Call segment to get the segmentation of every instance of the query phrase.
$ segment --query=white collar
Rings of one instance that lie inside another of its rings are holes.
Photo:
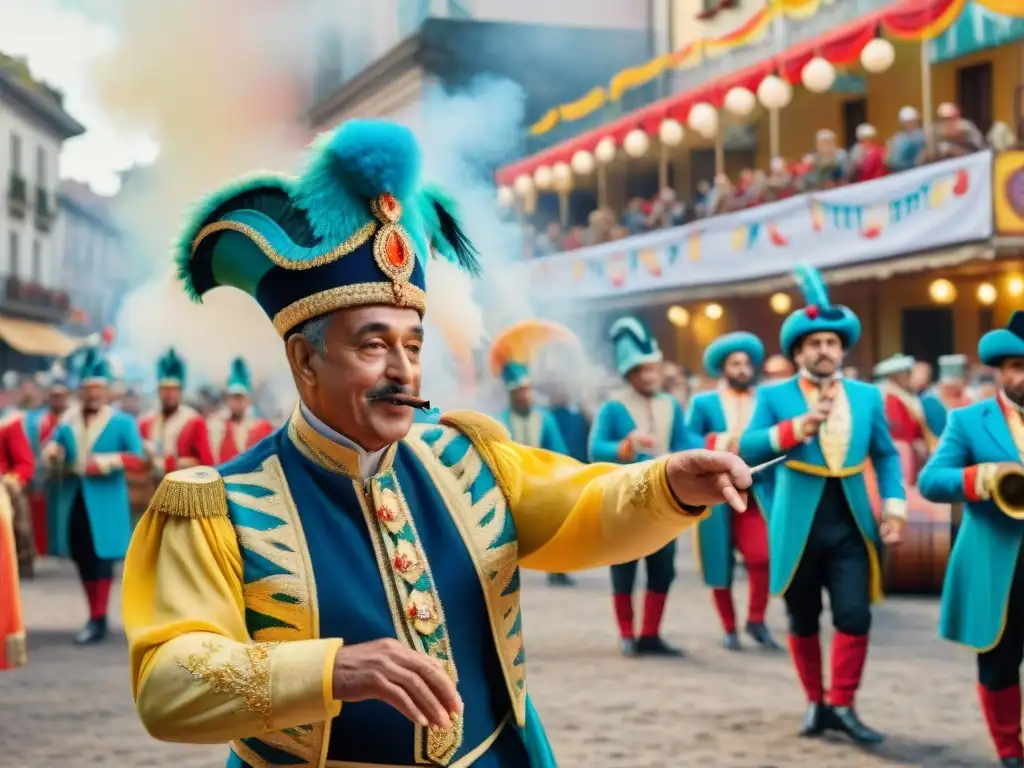
[[[302,416],[313,429],[324,438],[336,443],[353,452],[358,456],[361,479],[365,481],[378,473],[384,454],[387,450],[388,446],[372,452],[366,450],[353,441],[331,427],[315,416],[305,404],[300,401],[299,405]]]

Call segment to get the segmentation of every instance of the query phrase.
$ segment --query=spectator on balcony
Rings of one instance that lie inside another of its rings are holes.
[[[712,190],[710,181],[704,180],[700,180],[696,186],[696,193],[694,199],[694,213],[697,218],[701,218],[708,215],[708,203]]]
[[[877,142],[877,131],[873,125],[865,123],[857,126],[856,133],[857,141],[851,149],[848,161],[847,174],[851,182],[855,183],[872,180],[885,176],[888,172],[885,163],[885,148]]]
[[[932,130],[933,138],[931,147],[925,150],[924,156],[925,160],[939,160],[962,156],[985,149],[984,137],[974,123],[962,117],[959,107],[952,103],[946,102],[939,105],[936,115],[936,121]]]
[[[600,208],[591,212],[588,221],[588,227],[584,234],[583,240],[585,246],[595,245],[608,242],[612,239],[612,230],[615,226],[616,218],[612,212],[604,208]]]
[[[562,228],[558,221],[552,221],[547,226],[544,232],[537,236],[536,240],[535,251],[535,256],[546,256],[561,252]]]
[[[733,186],[731,181],[726,174],[718,174],[715,179],[715,183],[708,196],[705,213],[706,216],[713,216],[733,210],[731,206],[733,195]]]
[[[679,200],[676,191],[672,188],[667,186],[662,188],[653,203],[650,215],[647,222],[650,229],[657,229],[681,226],[686,221],[686,205]]]
[[[821,189],[834,187],[847,181],[846,172],[848,161],[847,152],[838,146],[835,133],[828,129],[818,130],[816,137],[816,149],[810,158],[811,166],[805,178],[806,186],[812,189]]]
[[[727,208],[734,211],[749,208],[761,204],[764,200],[766,184],[766,174],[756,172],[750,169],[743,169],[727,203]]]
[[[622,226],[626,228],[630,234],[637,234],[642,232],[647,228],[648,216],[644,210],[645,200],[639,197],[634,197],[629,202],[622,216]]]
[[[913,106],[905,106],[900,109],[898,117],[902,129],[892,136],[888,142],[886,162],[891,172],[895,173],[911,169],[917,165],[918,161],[926,147],[926,138],[918,111]]]
[[[790,197],[798,192],[796,179],[786,159],[778,156],[772,158],[770,165],[770,172],[767,178],[766,187],[766,199],[771,200],[777,200]]]
[[[583,246],[583,228],[579,226],[572,226],[563,238],[561,246],[563,251],[575,250]]]

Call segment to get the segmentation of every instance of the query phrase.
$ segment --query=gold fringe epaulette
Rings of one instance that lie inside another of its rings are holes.
[[[223,517],[228,515],[226,488],[222,478],[216,470],[210,467],[194,467],[173,472],[167,475],[156,490],[149,504],[150,511],[171,516],[191,518],[193,519]]]
[[[507,452],[498,450],[498,446],[511,442],[511,438],[506,428],[496,420],[479,412],[468,410],[455,410],[443,414],[440,419],[440,424],[453,428],[467,437],[490,468],[505,497],[510,501],[517,499],[520,491],[520,474],[516,467],[514,455]]]

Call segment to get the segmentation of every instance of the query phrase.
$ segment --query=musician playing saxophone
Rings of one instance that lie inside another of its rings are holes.
[[[919,490],[929,500],[945,503],[965,502],[964,514],[947,568],[941,603],[939,634],[945,639],[966,645],[977,651],[979,700],[1002,766],[1024,766],[1024,749],[1022,745],[1020,669],[1024,653],[1024,561],[1019,557],[1024,536],[1024,493],[1017,500],[1003,495],[1009,490],[1006,475],[1024,481],[1024,311],[1015,311],[1007,327],[984,334],[978,346],[980,362],[1000,370],[1001,389],[996,395],[951,412],[937,448],[919,476]]]

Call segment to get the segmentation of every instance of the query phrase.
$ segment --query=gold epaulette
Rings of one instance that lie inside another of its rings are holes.
[[[509,432],[501,423],[486,415],[472,410],[457,410],[444,413],[439,420],[441,424],[456,430],[468,438],[481,457],[491,469],[496,481],[508,500],[517,499],[520,491],[520,475],[508,453],[496,450],[497,445],[512,441]]]
[[[211,467],[201,466],[174,471],[165,477],[151,499],[148,509],[154,512],[177,517],[184,517],[193,519],[223,517],[228,515],[226,488],[221,475]]]

